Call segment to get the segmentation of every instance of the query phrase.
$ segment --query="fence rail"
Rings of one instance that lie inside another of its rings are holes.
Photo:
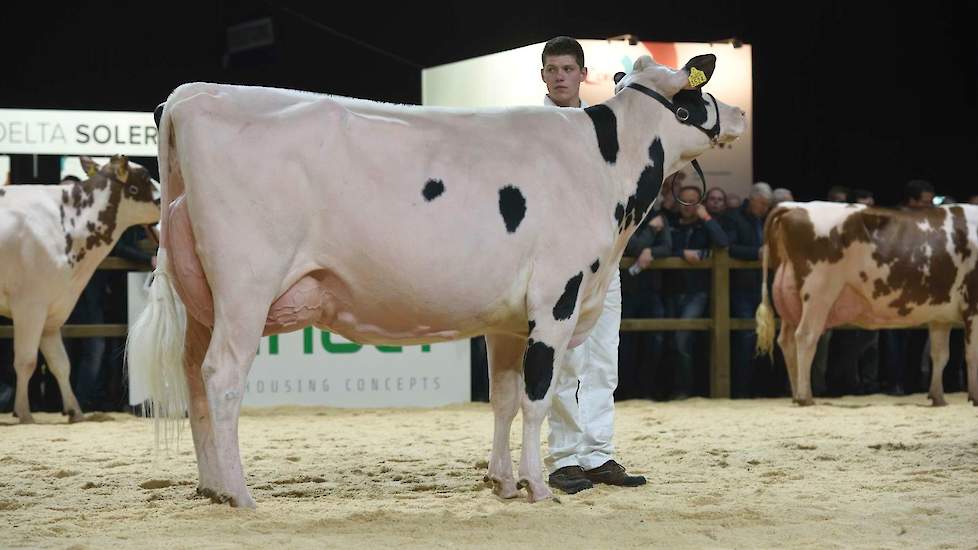
[[[710,397],[730,397],[730,344],[731,330],[754,330],[756,324],[754,319],[736,319],[730,317],[729,300],[730,294],[729,279],[731,269],[761,269],[761,262],[730,259],[727,250],[717,249],[707,258],[695,264],[691,264],[680,258],[667,258],[652,261],[648,269],[712,269],[710,304],[710,318],[696,319],[663,318],[651,319],[622,319],[621,331],[663,331],[686,330],[709,331],[711,344],[710,381]],[[127,324],[100,324],[96,325],[66,325],[62,327],[62,336],[68,338],[97,337],[124,337],[127,332]],[[99,270],[148,271],[152,268],[147,264],[130,261],[115,257],[108,257],[100,264]],[[0,326],[0,338],[12,338],[13,326]],[[631,266],[634,260],[630,258],[623,258],[621,262],[622,269]],[[837,328],[844,329],[859,328],[849,325]],[[958,323],[951,326],[959,329],[962,324]]]

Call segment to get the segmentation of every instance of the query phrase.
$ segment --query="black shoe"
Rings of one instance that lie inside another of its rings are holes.
[[[594,483],[602,483],[612,485],[628,487],[636,487],[646,484],[646,478],[643,476],[633,476],[627,474],[625,468],[613,460],[609,460],[601,466],[584,472],[589,480]]]
[[[593,487],[592,483],[585,474],[584,470],[579,466],[567,466],[559,469],[550,474],[548,481],[550,486],[560,490],[568,494],[573,494]]]

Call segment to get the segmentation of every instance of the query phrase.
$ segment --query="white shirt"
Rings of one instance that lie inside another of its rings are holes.
[[[555,104],[549,96],[549,95],[545,94],[544,100],[543,104],[546,106],[550,106],[559,107],[559,106]],[[581,102],[580,108],[585,108],[589,106],[583,99],[580,99],[580,104]]]

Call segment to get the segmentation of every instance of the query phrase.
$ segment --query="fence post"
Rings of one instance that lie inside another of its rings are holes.
[[[730,291],[729,287],[730,271],[730,265],[728,252],[726,248],[712,250],[713,266],[711,273],[712,282],[711,303],[713,322],[711,332],[711,351],[710,396],[714,398],[729,398],[731,394],[730,345]]]

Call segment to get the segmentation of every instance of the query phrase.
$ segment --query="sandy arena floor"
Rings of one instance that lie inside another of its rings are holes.
[[[783,400],[736,401],[696,399],[679,403],[628,402],[619,404],[616,435],[621,461],[651,479],[645,488],[622,489],[605,486],[542,504],[497,500],[482,482],[490,445],[493,414],[486,403],[427,410],[349,410],[296,408],[248,411],[241,421],[242,452],[257,511],[237,510],[195,496],[196,470],[188,426],[179,453],[153,460],[153,423],[123,414],[93,414],[90,422],[69,426],[59,414],[36,414],[39,425],[20,427],[10,415],[0,419],[0,547],[63,548],[314,548],[551,547],[565,548],[698,547],[721,548],[909,548],[978,548],[978,409],[965,402],[965,394],[952,394],[948,408],[929,408],[922,395],[900,398],[877,396],[819,401],[818,407],[800,409]],[[519,417],[513,428],[514,459],[519,459]]]

